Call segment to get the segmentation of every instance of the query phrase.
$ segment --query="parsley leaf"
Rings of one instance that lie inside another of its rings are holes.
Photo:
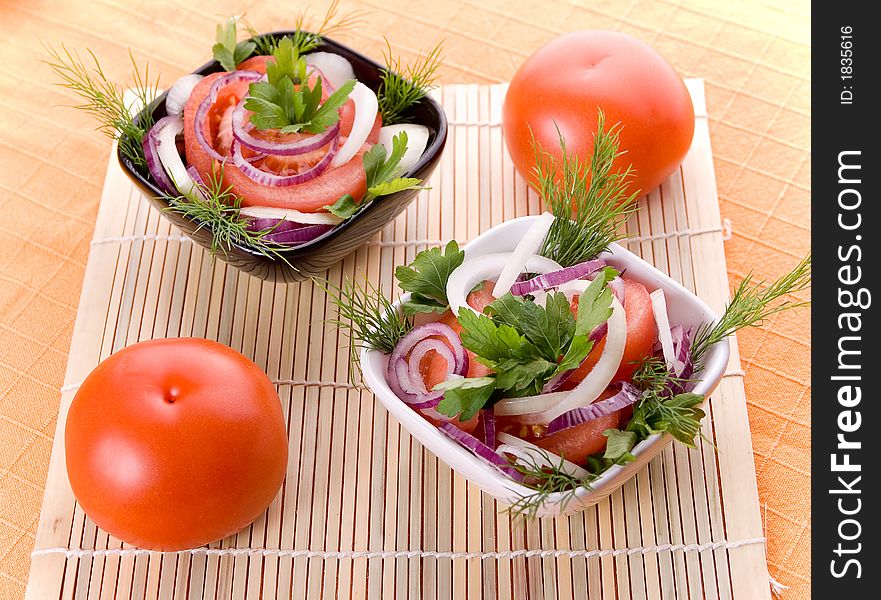
[[[216,43],[212,48],[213,56],[226,71],[235,71],[237,65],[249,57],[254,52],[256,45],[253,41],[248,41],[236,43],[237,33],[236,28],[238,17],[232,16],[224,23],[218,24],[216,28]]]
[[[420,186],[421,180],[414,178],[397,177],[400,173],[400,162],[407,149],[407,134],[402,131],[392,139],[392,153],[388,157],[385,147],[380,144],[373,145],[362,157],[366,178],[367,192],[360,202],[356,202],[350,195],[344,195],[335,204],[323,207],[337,216],[346,219],[354,215],[360,207],[365,205],[377,197],[388,195],[409,189],[426,189]]]
[[[375,145],[367,152],[363,156],[369,199],[376,197],[388,195],[409,189],[425,189],[420,186],[421,180],[410,177],[400,177],[401,173],[400,163],[408,147],[408,137],[405,131],[401,131],[392,140],[392,153],[386,157],[386,148],[380,144]]]
[[[485,312],[491,315],[496,323],[509,325],[516,328],[522,320],[524,298],[520,296],[515,296],[508,292],[501,297],[495,300],[485,308]]]
[[[506,390],[510,396],[527,396],[539,394],[545,382],[557,367],[556,363],[548,361],[543,358],[537,357],[526,358],[516,357],[501,361],[494,366],[497,373],[496,384],[499,389]]]
[[[320,133],[339,121],[339,110],[348,99],[356,84],[354,80],[347,81],[322,102],[322,78],[318,76],[313,87],[309,87],[306,62],[299,54],[299,50],[290,38],[285,35],[272,52],[274,60],[267,62],[267,80],[250,84],[244,107],[252,113],[250,121],[258,130],[277,129],[284,133]]]
[[[436,407],[439,413],[452,417],[457,415],[460,421],[467,421],[474,417],[480,409],[484,407],[495,389],[496,385],[495,379],[491,377],[481,377],[479,378],[452,378],[438,384],[432,389],[444,391],[444,397]]]
[[[572,314],[569,301],[564,294],[559,293],[548,294],[544,308],[531,301],[523,302],[520,327],[524,334],[539,350],[544,358],[555,363],[570,343],[575,329],[575,319]]]
[[[611,305],[612,293],[606,282],[618,274],[614,269],[608,269],[612,272],[598,275],[579,298],[574,335],[570,344],[554,375],[577,368],[593,348],[594,344],[589,338],[590,333],[597,327],[608,320],[612,312]]]
[[[461,308],[458,319],[463,328],[460,338],[464,347],[473,352],[486,361],[497,363],[513,357],[517,354],[523,356],[527,354],[522,348],[529,342],[513,327],[506,324],[498,325],[485,315],[479,315],[466,308]]]
[[[421,180],[417,178],[404,177],[400,177],[392,180],[383,182],[368,188],[368,192],[374,197],[384,196],[411,189],[422,189]]]
[[[417,293],[413,293],[407,301],[403,303],[402,308],[403,312],[408,316],[412,316],[419,313],[444,313],[448,308],[448,306],[437,301]]]
[[[465,256],[454,240],[447,244],[446,249],[432,248],[421,251],[408,266],[401,265],[396,268],[395,273],[400,288],[413,294],[412,302],[405,303],[404,311],[415,310],[421,305],[430,307],[432,312],[443,311],[449,304],[446,294],[447,282],[452,272],[462,264]]]
[[[623,431],[616,429],[607,429],[603,433],[608,439],[603,459],[610,460],[617,464],[622,464],[636,459],[630,452],[637,441],[637,433],[630,431]]]
[[[336,216],[343,219],[347,219],[354,215],[360,207],[359,205],[350,194],[345,194],[336,201],[333,205],[325,206],[324,208]]]

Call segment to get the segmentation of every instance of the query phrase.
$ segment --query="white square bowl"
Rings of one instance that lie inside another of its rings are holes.
[[[388,356],[379,351],[366,349],[361,354],[361,364],[365,383],[388,410],[418,441],[465,478],[502,502],[510,504],[522,496],[534,493],[531,489],[509,479],[448,437],[400,399],[389,387],[386,377]],[[613,243],[603,256],[608,263],[653,291],[660,288],[664,290],[671,325],[688,327],[716,321],[718,317],[707,304],[680,284],[631,252]],[[550,494],[536,515],[547,516],[573,513],[595,504],[613,492],[663,450],[673,439],[669,434],[656,434],[638,443],[631,452],[637,460],[623,466],[613,466],[594,481],[590,488],[579,488],[574,496],[564,503],[565,493]],[[537,217],[529,216],[509,220],[486,231],[464,247],[467,258],[492,253],[511,252]],[[715,345],[708,354],[693,391],[708,397],[720,381],[728,364],[729,348],[727,340]],[[406,294],[396,303],[396,307],[410,295]]]

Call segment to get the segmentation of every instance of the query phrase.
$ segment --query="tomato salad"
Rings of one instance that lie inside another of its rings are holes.
[[[649,360],[664,366],[669,375],[671,392],[684,393],[692,387],[691,330],[669,323],[663,290],[651,291],[608,265],[603,255],[565,268],[539,253],[555,217],[547,212],[538,218],[512,252],[468,257],[454,244],[421,253],[411,265],[397,269],[399,284],[412,295],[402,303],[404,312],[417,313],[429,304],[441,317],[415,325],[395,346],[389,355],[386,379],[398,397],[468,449],[519,482],[529,478],[514,465],[557,464],[574,477],[587,477],[589,459],[618,461],[626,459],[636,435],[626,431],[635,403],[642,397],[642,380],[633,378],[637,367]],[[437,273],[448,273],[445,283]],[[609,437],[615,440],[610,453]]]
[[[311,49],[318,44],[303,44],[301,39],[285,36],[264,45],[269,54],[258,54],[237,62],[233,57],[221,62],[228,70],[202,76],[194,73],[180,78],[170,89],[165,100],[166,116],[158,120],[144,135],[142,145],[147,169],[164,193],[178,200],[174,207],[207,201],[212,193],[236,200],[238,213],[251,232],[262,232],[261,241],[279,246],[295,246],[314,240],[355,214],[359,208],[377,197],[420,186],[420,180],[403,176],[420,160],[431,134],[425,126],[403,122],[385,126],[378,94],[356,78],[352,64],[340,55]],[[219,30],[215,56],[232,27],[232,40],[227,58],[235,55],[235,19]]]

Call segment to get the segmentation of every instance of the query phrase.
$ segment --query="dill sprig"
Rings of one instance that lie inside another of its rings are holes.
[[[522,495],[506,509],[516,519],[521,518],[530,519],[535,517],[537,512],[551,494],[562,493],[559,503],[561,512],[573,498],[575,498],[578,488],[589,488],[596,475],[592,474],[585,478],[579,478],[565,472],[564,459],[554,455],[544,450],[530,450],[525,457],[519,458],[512,466],[529,481],[529,486],[535,489],[534,493]]]
[[[338,308],[338,319],[328,321],[347,331],[354,354],[354,349],[364,347],[390,354],[400,340],[413,326],[412,320],[401,311],[396,309],[381,289],[373,284],[365,277],[363,286],[357,285],[346,277],[340,287],[328,282],[317,282],[325,291],[330,299]]]
[[[123,86],[109,80],[94,53],[87,49],[93,66],[87,65],[76,50],[72,51],[62,44],[60,51],[48,45],[44,46],[50,57],[45,62],[60,79],[57,84],[74,92],[84,101],[80,104],[71,106],[92,114],[99,122],[98,130],[112,139],[118,139],[119,151],[138,168],[147,168],[141,141],[153,124],[152,112],[146,109],[158,92],[158,80],[150,85],[149,67],[145,66],[143,74],[139,69],[130,51],[129,55],[132,65],[132,92],[135,97],[135,106],[126,103]],[[142,111],[140,119],[135,121],[132,108]]]
[[[382,53],[386,64],[381,70],[381,83],[378,93],[379,108],[384,125],[408,122],[407,111],[422,100],[434,86],[438,70],[442,62],[443,41],[440,42],[426,54],[420,54],[414,63],[404,67],[399,57],[394,57],[388,39],[386,39],[387,50]]]
[[[687,380],[675,377],[671,373],[664,359],[657,355],[649,355],[640,361],[632,376],[632,383],[642,390],[650,392],[663,393],[671,383],[686,383]]]
[[[762,321],[770,316],[785,310],[808,305],[810,301],[785,300],[775,304],[781,297],[798,292],[811,286],[811,266],[812,256],[809,252],[794,269],[769,285],[762,281],[754,284],[752,273],[747,274],[737,287],[721,318],[715,323],[702,325],[696,332],[691,353],[697,372],[705,356],[713,345],[744,327],[761,325]]]
[[[566,267],[591,259],[607,248],[609,244],[623,237],[619,232],[628,215],[636,210],[637,191],[627,196],[632,171],[629,167],[622,171],[613,171],[614,160],[623,154],[619,150],[620,124],[606,129],[603,111],[598,111],[598,123],[590,163],[585,165],[576,154],[567,152],[565,138],[557,128],[563,158],[558,159],[544,150],[534,137],[532,143],[535,156],[534,174],[538,185],[538,190],[545,204],[556,217],[545,240],[541,254]]]
[[[321,21],[313,26],[310,18],[305,10],[298,13],[295,18],[294,23],[295,32],[291,38],[300,55],[312,51],[321,44],[323,37],[334,35],[352,28],[361,21],[361,13],[357,10],[340,15],[339,0],[333,0]],[[256,45],[258,54],[265,55],[272,55],[280,39],[271,34],[262,34],[249,24],[245,23],[246,32],[253,37],[251,41]]]
[[[290,247],[272,241],[267,236],[274,231],[274,227],[257,231],[249,229],[247,218],[241,215],[241,198],[232,192],[232,186],[223,186],[223,165],[218,172],[212,173],[203,184],[197,184],[202,197],[196,194],[168,197],[169,205],[162,210],[176,213],[198,223],[196,230],[204,228],[212,231],[211,254],[215,254],[219,251],[225,254],[236,244],[246,246],[267,257],[280,259],[290,266],[292,266],[280,252]]]

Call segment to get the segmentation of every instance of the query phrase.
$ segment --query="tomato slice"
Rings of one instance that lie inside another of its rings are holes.
[[[649,292],[643,285],[630,279],[624,278],[625,292],[624,306],[627,325],[627,338],[621,364],[612,381],[629,380],[636,368],[639,361],[650,354],[652,348],[657,341],[657,329],[654,318]],[[602,353],[605,342],[604,336],[594,347],[579,368],[568,377],[561,390],[571,389],[581,382],[597,363]],[[573,301],[574,310],[577,310],[577,299]]]
[[[544,435],[546,427],[541,425],[535,426],[528,426],[521,423],[514,417],[498,417],[497,422],[498,430],[514,435],[579,465],[585,464],[588,456],[603,451],[608,439],[602,434],[606,429],[619,427],[625,416],[627,409],[623,409],[614,413],[570,428],[549,436]],[[605,390],[596,401],[610,397],[615,393],[610,390]]]
[[[328,170],[313,180],[293,186],[273,187],[260,184],[249,178],[229,161],[223,166],[224,184],[242,199],[242,206],[266,206],[310,212],[319,211],[347,194],[359,200],[366,192],[366,179],[361,154],[378,141],[382,121],[379,113],[365,145],[355,157],[345,164]],[[217,100],[208,112],[206,137],[220,154],[227,154],[232,142],[231,123],[232,109],[248,91],[248,82],[235,82],[219,91]],[[194,89],[185,107],[185,150],[188,163],[194,166],[205,180],[220,166],[201,146],[195,136],[195,115],[201,102],[208,96],[211,86],[224,73],[214,73],[204,78]],[[265,161],[267,169],[282,174],[300,172],[319,160],[324,151],[320,149],[318,157],[278,157]],[[350,134],[354,117],[354,105],[350,99],[341,109],[341,135]],[[257,56],[240,63],[239,68],[265,72],[265,64],[269,57]]]

